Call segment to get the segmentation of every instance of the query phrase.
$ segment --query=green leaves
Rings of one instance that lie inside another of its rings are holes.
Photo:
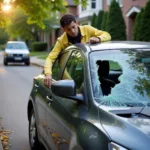
[[[55,14],[56,12],[65,13],[66,11],[66,6],[68,5],[67,1],[61,0],[27,0],[15,0],[17,1],[12,0],[11,3],[11,4],[13,7],[12,11],[13,10],[18,6],[21,7],[24,11],[25,15],[29,17],[28,18],[27,23],[30,24],[37,24],[39,27],[44,28],[43,20],[44,20],[52,16],[53,12]],[[12,14],[8,15],[1,15],[0,13],[0,27],[5,25],[7,22],[6,17],[10,19],[13,15],[12,16],[13,12],[10,13]],[[86,7],[87,3],[87,0],[73,0],[74,4],[82,4],[83,7]],[[4,1],[0,0],[0,4],[4,3],[2,2]],[[5,16],[5,18],[2,17]]]
[[[77,5],[78,4],[82,4],[83,8],[87,8],[86,7],[88,3],[88,0],[72,0],[75,2],[73,3]]]
[[[149,27],[150,21],[150,0],[147,2],[147,3],[143,13],[142,12],[142,16],[140,28],[140,35],[141,33],[140,38],[141,41],[145,41],[150,42],[150,25]]]
[[[141,21],[143,16],[144,8],[142,8],[140,13],[137,14],[135,21],[133,32],[133,40],[138,41],[142,40],[141,39],[142,30],[141,29]]]
[[[94,13],[92,17],[91,24],[91,26],[96,27],[96,21],[97,17],[95,13]]]
[[[108,17],[107,26],[107,30],[110,34],[112,38],[112,40],[126,40],[126,28],[124,18],[123,18],[121,9],[118,3],[119,2],[117,2],[114,0],[113,0],[110,6]]]

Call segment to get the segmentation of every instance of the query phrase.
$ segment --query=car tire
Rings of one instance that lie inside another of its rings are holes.
[[[36,150],[40,148],[40,150],[42,150],[43,149],[41,144],[38,139],[37,133],[36,122],[35,115],[33,109],[32,109],[30,113],[29,120],[29,141],[31,150]]]
[[[4,61],[4,65],[7,66],[8,64],[8,63],[5,59]]]
[[[30,66],[30,62],[26,62],[24,63],[28,66]]]

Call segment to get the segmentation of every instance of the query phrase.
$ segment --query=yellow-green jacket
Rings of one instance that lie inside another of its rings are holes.
[[[60,53],[60,52],[70,45],[71,43],[68,42],[67,34],[64,31],[64,34],[62,36],[58,38],[56,43],[52,51],[51,51],[46,59],[45,63],[44,70],[45,75],[51,75],[52,73],[51,68],[52,70],[52,64],[53,64]],[[81,41],[81,43],[85,43],[88,42],[91,37],[99,37],[101,40],[101,42],[108,41],[112,40],[111,39],[111,38],[110,34],[104,31],[100,30],[99,30],[88,25],[83,25],[85,26],[79,26],[82,38]]]

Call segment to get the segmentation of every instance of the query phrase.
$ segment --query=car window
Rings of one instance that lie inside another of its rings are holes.
[[[150,94],[149,90],[150,84],[150,66],[150,56],[148,52],[150,52],[150,50],[145,52],[146,51],[119,50],[110,51],[104,50],[106,51],[94,52],[92,53],[90,58],[91,78],[93,89],[93,94],[95,98],[101,105],[114,106],[127,106],[137,107],[150,106]]]
[[[62,79],[61,78],[62,73],[64,68],[64,66],[69,54],[70,53],[66,52],[62,54],[61,54],[56,61],[53,66],[52,71],[52,78],[57,81],[58,80]]]
[[[25,43],[7,43],[6,48],[9,49],[27,49],[27,47]]]
[[[63,75],[63,79],[73,79],[76,85],[77,93],[81,92],[80,91],[80,88],[83,83],[84,78],[83,67],[83,60],[81,55],[80,52],[76,51],[73,51],[73,52],[70,57],[65,68]]]

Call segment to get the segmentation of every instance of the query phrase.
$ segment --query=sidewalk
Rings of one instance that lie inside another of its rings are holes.
[[[1,140],[0,141],[0,150],[3,150],[3,148]]]
[[[33,66],[34,65],[41,67],[44,67],[45,61],[44,59],[39,59],[39,58],[35,56],[30,58],[30,62]]]
[[[3,150],[2,141],[1,140],[1,136],[0,138],[0,150]],[[2,131],[1,121],[1,117],[0,120],[0,131]]]
[[[3,150],[3,148],[1,140],[0,141],[0,150]]]

